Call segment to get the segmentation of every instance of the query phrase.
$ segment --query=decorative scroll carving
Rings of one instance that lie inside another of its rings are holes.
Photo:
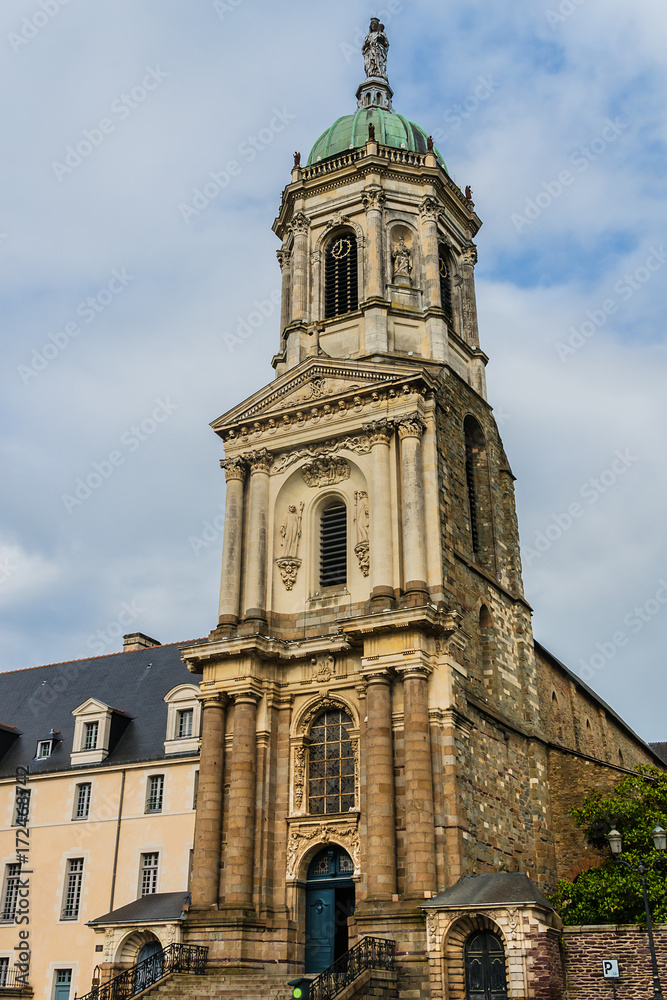
[[[299,568],[301,564],[301,560],[297,558],[280,558],[275,560],[280,572],[282,580],[286,590],[291,591],[296,583]]]
[[[344,225],[351,225],[351,222],[348,216],[342,215],[339,213],[335,213],[327,222],[325,228],[325,232],[332,228]]]
[[[306,757],[306,748],[303,746],[296,746],[294,753],[294,805],[295,809],[301,809],[304,795]]]
[[[425,424],[419,413],[413,413],[398,420],[398,432],[401,439],[411,436],[420,438],[425,430]]]
[[[327,683],[335,674],[335,659],[333,655],[329,654],[322,654],[311,658],[311,662],[313,669],[313,681],[320,683]]]
[[[108,963],[112,963],[114,959],[114,928],[107,928],[105,932],[104,951],[104,961]]]
[[[439,915],[437,912],[429,911],[426,917],[427,945],[427,950],[431,952],[435,951],[439,951]]]
[[[369,541],[364,541],[357,544],[354,549],[358,559],[360,569],[364,577],[368,577],[370,572],[370,558]]]
[[[304,458],[315,458],[322,455],[326,455],[339,450],[344,449],[360,454],[364,454],[370,452],[370,441],[366,435],[352,437],[348,436],[337,439],[331,439],[320,444],[292,450],[276,457],[270,472],[275,475],[282,472],[296,462]]]
[[[461,256],[462,264],[474,267],[478,261],[478,256],[476,244],[472,243],[463,249]]]
[[[243,458],[251,467],[251,472],[269,472],[270,470],[273,457],[266,447],[252,452],[244,453]]]
[[[351,470],[348,462],[344,458],[324,455],[303,466],[302,471],[303,479],[307,486],[314,488],[337,484],[350,478]]]
[[[508,941],[511,942],[516,941],[521,917],[518,908],[507,908],[507,924],[505,931]]]
[[[246,462],[243,459],[235,458],[231,459],[221,460],[220,464],[225,474],[225,478],[228,483],[231,480],[237,480],[243,482],[245,479],[247,468]]]
[[[426,221],[435,222],[440,208],[438,202],[434,199],[426,195],[422,201],[419,208],[420,216]]]
[[[291,879],[296,878],[298,860],[308,845],[314,841],[318,841],[323,844],[336,843],[348,851],[353,860],[355,873],[358,873],[360,861],[359,836],[357,826],[350,824],[338,827],[334,824],[321,823],[314,827],[302,827],[291,831],[287,848],[287,865],[286,878]]]
[[[349,714],[349,709],[345,704],[338,700],[333,699],[329,697],[320,697],[311,707],[307,713],[302,717],[299,723],[299,733],[304,735],[308,733],[312,721],[322,712],[328,709],[334,709],[343,711]]]

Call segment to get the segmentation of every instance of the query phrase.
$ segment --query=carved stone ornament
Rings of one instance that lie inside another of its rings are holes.
[[[350,225],[351,223],[349,217],[336,212],[327,222],[325,228],[325,232],[332,228],[344,225]]]
[[[343,711],[349,714],[349,710],[343,702],[327,697],[320,697],[309,709],[304,716],[300,719],[298,728],[299,734],[303,735],[307,734],[314,719],[322,712],[331,709]]]
[[[313,680],[318,683],[327,683],[335,674],[335,659],[333,655],[329,654],[321,654],[310,659],[313,670]]]
[[[298,560],[298,553],[302,531],[302,520],[304,505],[303,500],[299,505],[298,510],[296,504],[290,504],[283,524],[280,529],[282,539],[283,555],[285,559]]]
[[[235,480],[243,482],[245,479],[247,468],[246,462],[243,459],[235,458],[220,461],[221,468],[224,470],[226,481]]]
[[[280,249],[276,251],[276,255],[280,266],[282,272],[289,266],[291,258],[291,251],[284,249]]]
[[[293,218],[288,227],[295,235],[306,235],[311,225],[310,221],[303,212],[298,212]]]
[[[370,550],[368,541],[362,541],[355,546],[354,550],[358,560],[360,569],[364,577],[368,577],[370,570]]]
[[[275,560],[281,575],[282,581],[286,590],[291,591],[296,583],[299,568],[301,564],[301,560],[297,558],[280,558]]]
[[[250,465],[252,473],[259,472],[270,472],[273,455],[267,449],[263,448],[252,452],[245,453],[242,458]]]
[[[367,212],[371,210],[381,210],[386,200],[386,196],[381,188],[370,188],[363,191],[361,196],[364,207]]]
[[[418,413],[414,413],[399,420],[398,425],[399,437],[402,438],[411,436],[420,438],[425,430],[425,425],[423,420]]]
[[[333,440],[330,440],[318,445],[307,446],[283,453],[276,457],[271,469],[272,474],[279,474],[301,459],[306,458],[315,458],[319,456],[328,455],[343,448],[358,454],[365,454],[370,451],[371,443],[366,435],[352,437],[348,436]]]
[[[476,245],[471,243],[470,245],[465,247],[461,255],[462,264],[473,267],[478,263],[478,254]]]
[[[368,577],[370,569],[369,532],[369,516],[368,493],[364,491],[355,491],[355,511],[354,520],[356,525],[357,543],[354,550],[359,562],[360,569],[364,577]]]
[[[305,777],[306,748],[303,746],[297,746],[294,751],[294,765],[293,769],[294,779],[294,809],[300,810],[303,802]]]
[[[359,835],[356,824],[348,824],[340,827],[334,824],[321,823],[317,826],[292,829],[287,846],[287,866],[286,876],[288,880],[296,878],[298,862],[307,846],[315,841],[323,844],[336,843],[343,847],[351,856],[354,864],[355,874],[359,871],[360,858]]]
[[[420,205],[419,211],[421,217],[427,221],[436,221],[440,206],[436,200],[426,195]]]
[[[394,421],[384,418],[363,425],[363,430],[368,437],[371,445],[378,443],[383,443],[388,444],[394,431],[395,427]]]
[[[427,945],[428,952],[439,951],[440,925],[439,915],[437,912],[429,911],[426,917]]]
[[[104,959],[105,963],[112,963],[114,959],[114,938],[115,940],[114,928],[107,928],[105,932],[104,951]]]
[[[518,908],[509,908],[507,911],[507,924],[505,931],[508,941],[512,942],[516,941],[520,923],[521,921],[521,915]]]
[[[346,480],[350,478],[351,470],[348,462],[341,457],[327,456],[325,455],[302,467],[302,473],[303,479],[307,486],[314,488],[333,485]]]

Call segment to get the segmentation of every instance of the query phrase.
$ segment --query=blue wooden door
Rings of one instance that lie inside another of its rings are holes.
[[[334,961],[335,917],[335,888],[307,888],[306,899],[306,940],[305,969],[306,973],[319,973]]]
[[[71,969],[62,969],[56,971],[56,978],[54,994],[54,1000],[69,1000],[72,974]]]

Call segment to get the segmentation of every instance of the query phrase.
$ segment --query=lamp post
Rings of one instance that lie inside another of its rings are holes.
[[[621,857],[622,849],[622,836],[616,829],[612,829],[607,836],[611,850],[614,862],[623,865],[635,873],[639,874],[642,888],[651,957],[654,989],[654,1000],[663,1000],[655,949],[650,911],[646,885],[646,875],[654,867],[655,862],[646,865],[641,862],[636,866]],[[653,840],[656,850],[664,852],[667,847],[667,833],[659,824],[652,831]]]

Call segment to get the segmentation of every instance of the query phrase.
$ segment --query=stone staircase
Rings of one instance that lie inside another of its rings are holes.
[[[203,975],[181,974],[175,973],[139,995],[135,1000],[213,1000],[290,1000],[292,991],[285,981],[259,973],[226,972],[222,970],[212,970]],[[398,1000],[396,973],[383,970],[365,970],[357,979],[338,994],[334,1000]]]

